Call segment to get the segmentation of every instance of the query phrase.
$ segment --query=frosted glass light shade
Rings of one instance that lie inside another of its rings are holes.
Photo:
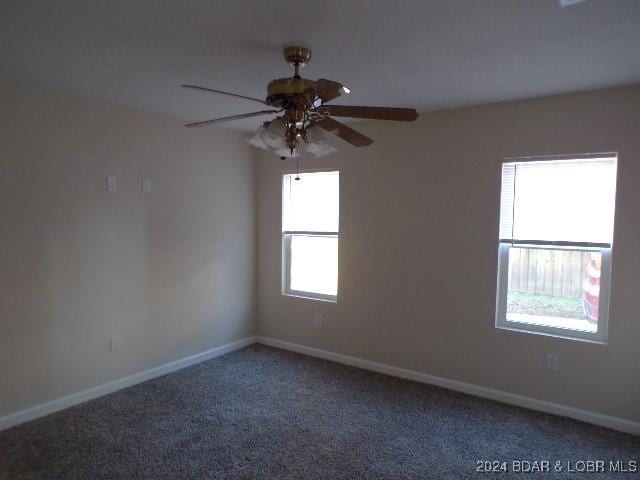
[[[336,152],[338,150],[335,142],[318,126],[313,126],[307,129],[307,143],[300,138],[297,148],[292,153],[287,144],[285,136],[286,127],[282,118],[276,118],[266,126],[262,125],[248,141],[252,145],[263,150],[270,151],[280,157],[291,158],[295,158],[302,155],[317,158]]]
[[[263,150],[270,151],[280,157],[291,158],[301,155],[294,149],[293,155],[286,143],[285,132],[285,125],[282,118],[276,118],[266,126],[262,125],[248,141],[252,145]]]
[[[312,126],[307,131],[307,142],[301,142],[299,148],[305,153],[314,158],[322,157],[333,153],[337,151],[336,145],[325,132],[324,130],[317,126]]]

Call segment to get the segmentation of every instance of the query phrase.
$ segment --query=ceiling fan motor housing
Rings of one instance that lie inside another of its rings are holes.
[[[266,101],[269,105],[280,108],[285,108],[293,103],[299,103],[300,99],[304,99],[305,106],[311,106],[316,94],[316,82],[301,78],[282,78],[271,81],[267,88],[267,97]]]
[[[276,79],[269,83],[267,90],[267,97],[266,101],[269,105],[280,108],[288,108],[293,107],[302,109],[311,107],[316,96],[317,87],[315,82],[300,77],[298,73],[299,67],[304,67],[311,57],[311,50],[303,47],[297,47],[288,47],[284,49],[284,56],[288,63],[295,67],[295,73],[293,77]]]

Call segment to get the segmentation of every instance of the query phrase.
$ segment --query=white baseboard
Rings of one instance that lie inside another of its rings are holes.
[[[100,385],[13,413],[0,417],[0,431],[25,422],[47,415],[119,390],[184,368],[214,358],[235,350],[243,348],[256,342],[256,337],[251,336],[224,345],[147,370],[104,384]]]
[[[640,423],[550,402],[481,386],[453,380],[358,358],[263,336],[256,336],[257,342],[266,345],[287,350],[344,364],[397,377],[437,386],[476,396],[547,413],[571,418],[635,435],[640,435]]]
[[[567,417],[640,436],[640,423],[511,393],[392,366],[355,357],[262,336],[252,336],[181,359],[98,386],[0,417],[0,431],[7,428],[41,417],[128,387],[222,355],[257,342],[266,345],[287,350],[397,377],[437,386],[501,402],[548,413]]]

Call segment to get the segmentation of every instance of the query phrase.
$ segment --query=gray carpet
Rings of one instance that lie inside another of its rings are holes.
[[[583,478],[590,475],[564,472],[560,474],[475,473],[478,459],[510,461],[515,460],[640,460],[640,438],[562,418],[531,411],[259,345],[255,345],[5,431],[0,433],[0,478],[4,480],[41,479],[444,479],[525,477],[530,478]],[[596,474],[597,478],[618,478],[611,472]],[[638,474],[620,476],[637,478]]]

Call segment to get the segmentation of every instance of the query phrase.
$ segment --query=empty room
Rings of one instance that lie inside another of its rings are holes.
[[[0,480],[408,479],[640,477],[640,121],[640,0],[3,0],[0,11]]]

